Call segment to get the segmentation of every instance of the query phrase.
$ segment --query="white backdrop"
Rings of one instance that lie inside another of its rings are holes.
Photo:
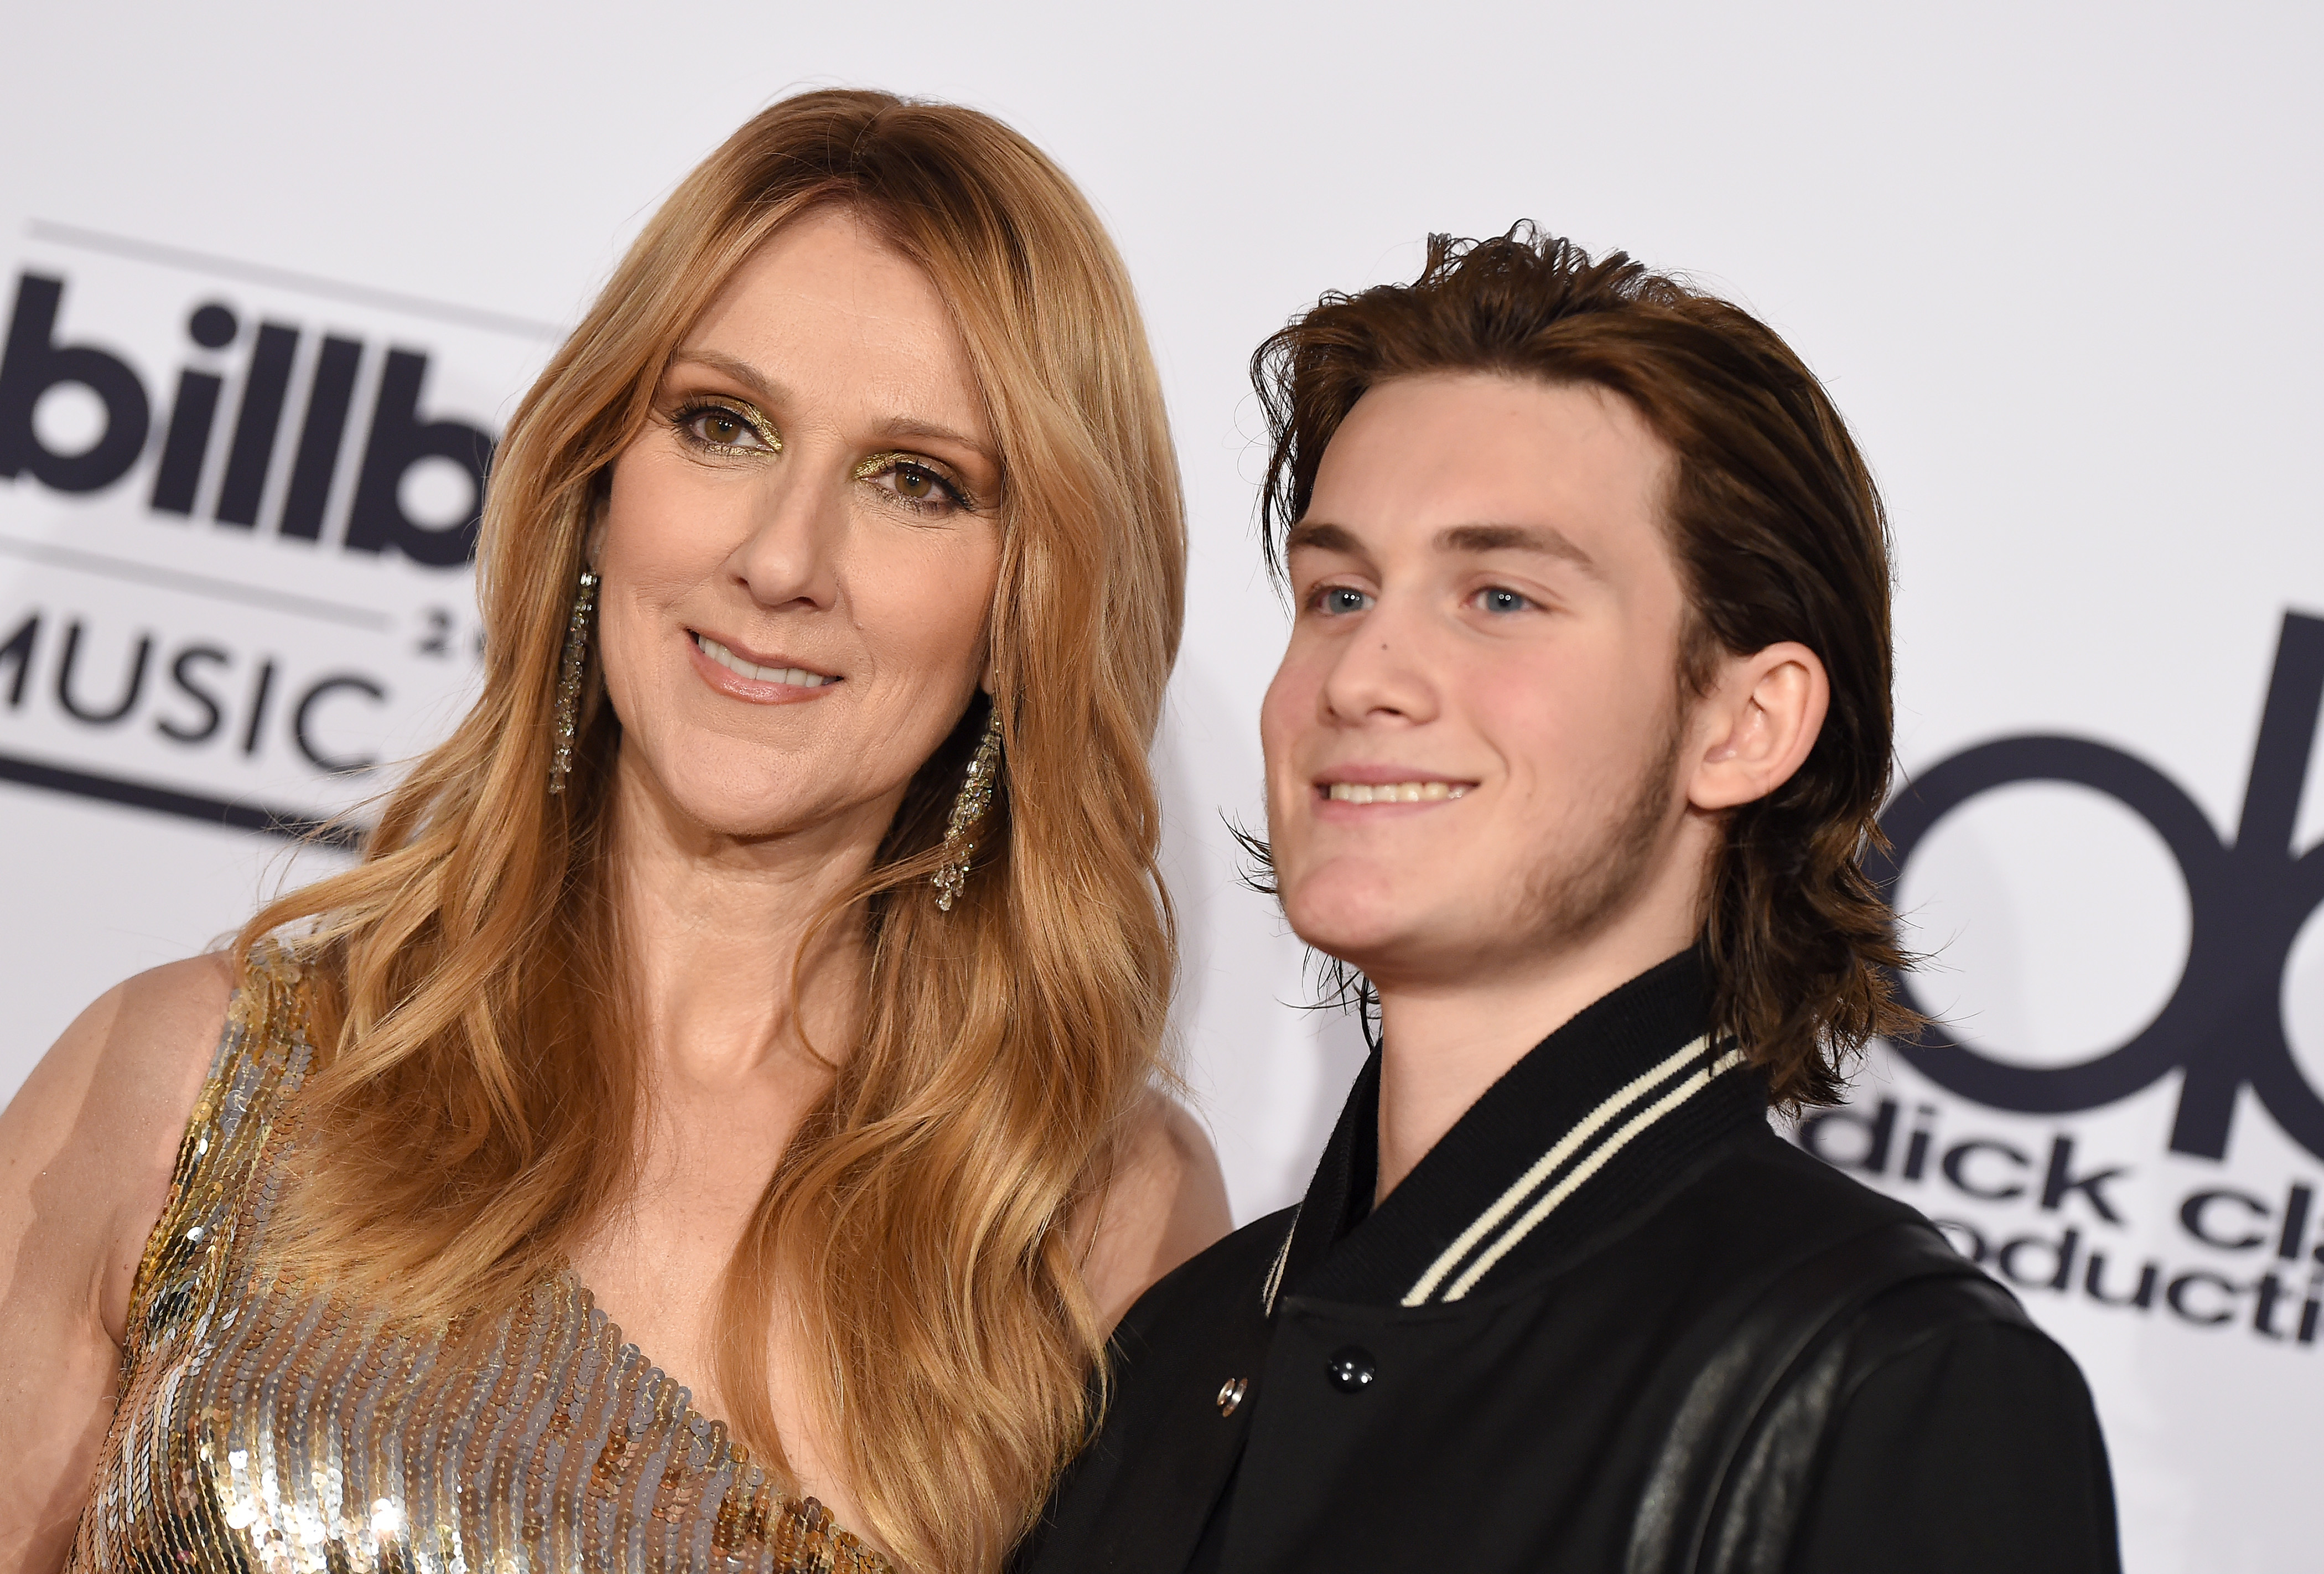
[[[1517,218],[1695,274],[1766,316],[1829,380],[1886,487],[1899,538],[1900,760],[1916,776],[1991,740],[2066,734],[2144,761],[2184,798],[2116,757],[2032,745],[1952,767],[2002,784],[1933,821],[1904,875],[1918,943],[1941,952],[1922,991],[1985,1059],[1871,1067],[1854,1110],[1814,1128],[1812,1145],[1950,1221],[2084,1362],[2108,1428],[2135,1574],[2312,1568],[2313,1411],[2324,1390],[2317,1300],[2324,1142],[2301,1112],[2324,1073],[2324,858],[2289,862],[2324,837],[2324,760],[2309,755],[2323,653],[2287,612],[2324,617],[2324,543],[2311,478],[2324,333],[2318,14],[2275,6],[1867,6],[1280,5],[644,9],[576,1],[526,6],[19,8],[0,31],[0,290],[18,341],[0,397],[1,1091],[105,986],[232,929],[284,864],[280,839],[184,819],[205,802],[311,815],[340,801],[318,765],[409,751],[460,703],[473,626],[465,578],[363,543],[460,515],[468,429],[493,429],[645,216],[689,166],[770,97],[801,85],[869,84],[972,102],[1019,125],[1084,183],[1128,255],[1162,359],[1189,488],[1194,549],[1187,636],[1159,755],[1186,957],[1176,1021],[1242,1219],[1296,1197],[1359,1052],[1348,1023],[1287,1008],[1308,994],[1299,951],[1266,903],[1240,890],[1222,814],[1259,821],[1256,708],[1283,626],[1250,535],[1257,423],[1242,367],[1257,341],[1321,290],[1409,277],[1425,232],[1495,233]],[[2192,942],[2186,996],[2128,1059],[2055,1079],[2138,1035],[2174,995]],[[2279,697],[2254,818],[2243,811],[2272,672]],[[2092,786],[2016,780],[2057,769],[2142,798],[2161,829]]]

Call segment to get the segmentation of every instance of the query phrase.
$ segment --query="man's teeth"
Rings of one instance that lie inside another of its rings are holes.
[[[1333,782],[1328,787],[1328,795],[1332,800],[1361,804],[1379,802],[1423,802],[1461,798],[1469,791],[1469,784],[1432,781],[1398,783],[1370,784],[1349,782]]]
[[[744,677],[759,681],[810,688],[818,687],[834,681],[829,677],[796,668],[782,668],[756,665],[737,656],[718,642],[697,634],[694,636],[699,648],[715,662]]]

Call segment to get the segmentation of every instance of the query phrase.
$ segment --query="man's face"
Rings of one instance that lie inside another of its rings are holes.
[[[1686,604],[1659,518],[1674,457],[1628,404],[1600,389],[1483,375],[1400,378],[1365,394],[1325,450],[1309,509],[1288,540],[1295,629],[1262,710],[1270,839],[1286,912],[1302,939],[1387,985],[1446,982],[1536,961],[1610,922],[1674,856],[1686,809],[1678,654]]]

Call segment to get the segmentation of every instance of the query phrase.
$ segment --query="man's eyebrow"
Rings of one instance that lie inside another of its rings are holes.
[[[1292,528],[1286,537],[1284,549],[1286,554],[1305,548],[1350,555],[1360,555],[1361,548],[1355,535],[1344,527],[1323,521],[1304,520]]]
[[[1507,551],[1527,551],[1564,559],[1593,577],[1603,573],[1596,560],[1564,533],[1551,527],[1489,523],[1471,523],[1448,528],[1439,533],[1434,545],[1441,551],[1477,553]]]

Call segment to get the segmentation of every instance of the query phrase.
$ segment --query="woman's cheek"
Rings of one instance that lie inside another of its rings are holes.
[[[873,615],[880,627],[891,633],[898,653],[923,681],[936,682],[964,678],[972,684],[982,676],[976,671],[997,569],[997,546],[964,541],[951,550],[927,553],[900,572],[870,576],[875,586]]]

